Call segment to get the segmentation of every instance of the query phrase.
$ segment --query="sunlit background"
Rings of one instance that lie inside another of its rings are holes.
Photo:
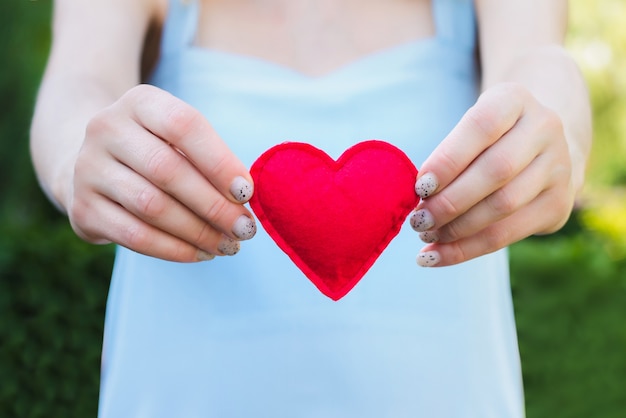
[[[512,282],[523,367],[528,418],[626,418],[626,0],[572,0],[571,5],[571,29],[567,44],[587,78],[594,109],[595,141],[586,188],[570,223],[559,233],[549,237],[532,238],[511,247]],[[64,218],[55,212],[39,191],[31,169],[28,154],[28,127],[37,87],[49,47],[49,27],[51,0],[0,0],[0,417],[92,417],[96,415],[100,348],[106,295],[114,248],[86,245],[74,237]]]

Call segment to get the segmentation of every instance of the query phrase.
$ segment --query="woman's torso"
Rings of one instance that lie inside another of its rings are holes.
[[[193,42],[196,46],[256,57],[288,67],[307,75],[321,75],[368,54],[404,43],[433,36],[435,32],[431,2],[427,0],[368,0],[364,1],[348,0],[339,1],[327,0],[276,0],[256,1],[200,0],[201,4],[195,36]],[[149,8],[153,17],[152,27],[160,29],[149,33],[150,38],[146,43],[146,65],[150,66],[159,49],[156,34],[160,32],[167,18],[168,0],[152,0]],[[184,3],[190,0],[180,0]]]
[[[153,259],[119,249],[108,305],[103,360],[101,416],[332,417],[396,417],[421,416],[454,417],[515,417],[521,415],[521,388],[505,251],[451,268],[419,270],[413,261],[420,241],[406,225],[365,277],[345,298],[336,303],[322,296],[261,229],[253,240],[243,243],[239,255],[199,264],[183,265]],[[416,35],[396,45],[368,51],[347,63],[331,59],[309,74],[297,69],[304,61],[281,60],[212,43],[196,27],[206,16],[207,10],[175,0],[170,4],[161,59],[151,81],[199,108],[230,147],[248,166],[266,149],[287,139],[312,143],[336,158],[349,146],[365,139],[383,139],[401,147],[418,166],[473,102],[477,96],[472,4],[469,0],[435,0],[431,11],[435,34]]]
[[[197,46],[255,57],[285,66],[307,75],[322,75],[367,55],[401,44],[435,35],[430,0],[401,1],[367,0],[363,1],[351,0],[336,1],[332,0],[284,0],[252,1],[204,0],[201,4],[198,29],[194,42]]]

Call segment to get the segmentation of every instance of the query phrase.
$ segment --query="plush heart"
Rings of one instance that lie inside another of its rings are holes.
[[[401,150],[386,142],[372,140],[359,143],[347,150],[336,162],[322,151],[306,143],[289,142],[278,145],[265,152],[250,168],[255,184],[255,191],[250,203],[252,209],[269,235],[323,294],[334,300],[342,298],[356,285],[399,231],[408,214],[420,201],[414,190],[417,169]]]

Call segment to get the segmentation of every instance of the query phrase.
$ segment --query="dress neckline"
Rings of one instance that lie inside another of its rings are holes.
[[[314,82],[337,78],[356,73],[365,68],[369,71],[378,65],[387,67],[389,62],[404,57],[415,56],[416,52],[432,49],[441,40],[436,36],[432,36],[401,43],[363,55],[351,61],[318,75],[311,75],[300,71],[292,67],[285,65],[253,55],[245,54],[218,49],[199,46],[193,44],[184,49],[182,53],[191,55],[201,60],[212,62],[216,60],[222,63],[227,62],[231,67],[247,69],[253,67],[263,73],[273,73],[290,79]]]
[[[161,53],[166,56],[179,56],[189,57],[195,64],[199,64],[203,70],[216,68],[208,62],[212,60],[228,64],[229,68],[240,74],[249,66],[262,73],[269,75],[279,75],[288,79],[313,82],[341,78],[362,73],[362,69],[383,71],[388,62],[403,63],[410,57],[419,57],[420,63],[425,64],[436,55],[443,53],[448,58],[452,55],[459,55],[465,63],[465,57],[474,53],[476,32],[473,0],[432,0],[433,17],[435,22],[435,33],[431,36],[420,38],[366,54],[320,75],[309,75],[291,67],[255,56],[213,48],[195,45],[194,42],[198,20],[199,7],[198,0],[183,2],[179,0],[169,0],[169,8],[164,30]]]

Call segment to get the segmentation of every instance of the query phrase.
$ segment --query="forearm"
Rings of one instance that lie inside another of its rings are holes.
[[[80,0],[55,0],[54,7],[52,46],[45,74],[40,89],[31,128],[31,155],[37,175],[43,189],[52,201],[62,210],[67,210],[71,194],[74,163],[83,142],[88,121],[98,112],[111,104],[140,80],[140,60],[145,34],[150,22],[161,22],[163,13],[160,0],[140,0],[129,2],[125,0],[104,0],[87,2]]]
[[[544,105],[557,113],[561,120],[570,151],[572,163],[572,184],[575,190],[579,191],[583,185],[586,165],[591,146],[592,131],[591,112],[587,89],[583,78],[576,64],[564,48],[559,45],[547,45],[535,48],[513,60],[508,67],[499,73],[491,73],[492,76],[483,78],[483,88],[488,88],[495,84],[503,82],[514,82],[523,85]]]

